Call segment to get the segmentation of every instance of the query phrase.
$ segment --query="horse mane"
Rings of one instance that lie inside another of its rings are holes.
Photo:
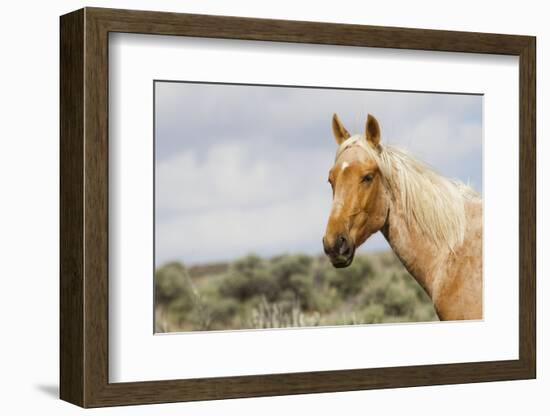
[[[341,143],[336,154],[336,161],[346,149],[356,145],[367,152],[369,157],[375,160],[393,199],[398,199],[402,202],[407,224],[416,223],[419,229],[437,245],[447,245],[452,252],[456,247],[462,244],[464,240],[466,224],[465,201],[479,199],[480,195],[470,187],[462,182],[441,176],[428,166],[415,158],[405,151],[395,147],[378,145],[376,149],[369,145],[364,135],[354,135]]]

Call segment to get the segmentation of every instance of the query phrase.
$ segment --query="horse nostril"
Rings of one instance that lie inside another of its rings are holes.
[[[345,235],[340,235],[336,237],[332,245],[328,241],[328,240],[324,238],[322,239],[323,247],[325,254],[329,256],[339,256],[350,257],[353,252],[353,246]]]
[[[344,236],[339,236],[338,241],[338,251],[340,255],[344,255],[345,256],[349,254],[351,248],[347,240]]]

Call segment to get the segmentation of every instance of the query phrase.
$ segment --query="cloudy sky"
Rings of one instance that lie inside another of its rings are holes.
[[[331,131],[331,116],[336,111],[351,134],[363,132],[367,113],[373,114],[381,124],[382,142],[400,146],[430,165],[443,175],[459,179],[482,191],[482,96],[377,91],[159,82],[155,82],[155,148],[156,158],[155,233],[157,266],[174,259],[193,264],[229,260],[254,252],[266,256],[299,252],[314,254],[322,252],[321,240],[330,209],[331,193],[327,178],[337,148]],[[389,248],[379,233],[366,242],[361,250],[377,250]]]

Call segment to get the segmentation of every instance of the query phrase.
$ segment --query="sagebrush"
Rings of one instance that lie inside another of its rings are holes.
[[[271,258],[263,258],[253,254],[229,263],[224,263],[187,267],[179,262],[166,263],[155,272],[155,320],[157,332],[208,330],[230,330],[260,328],[304,327],[379,323],[432,321],[438,319],[431,301],[424,291],[403,267],[392,251],[357,255],[350,267],[343,269],[334,269],[324,256],[292,255],[283,255]]]

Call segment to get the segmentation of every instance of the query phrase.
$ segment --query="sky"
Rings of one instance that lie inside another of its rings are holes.
[[[337,112],[350,134],[363,133],[368,112],[376,117],[381,127],[381,143],[401,147],[445,176],[461,180],[482,193],[482,96],[432,93],[329,89],[296,87],[209,84],[157,81],[155,87],[155,260],[157,267],[169,261],[181,261],[188,265],[225,261],[253,253],[267,257],[287,253],[322,254],[322,239],[331,206],[331,191],[327,179],[337,148],[331,129],[332,114]],[[358,251],[390,249],[382,235],[377,232]]]

